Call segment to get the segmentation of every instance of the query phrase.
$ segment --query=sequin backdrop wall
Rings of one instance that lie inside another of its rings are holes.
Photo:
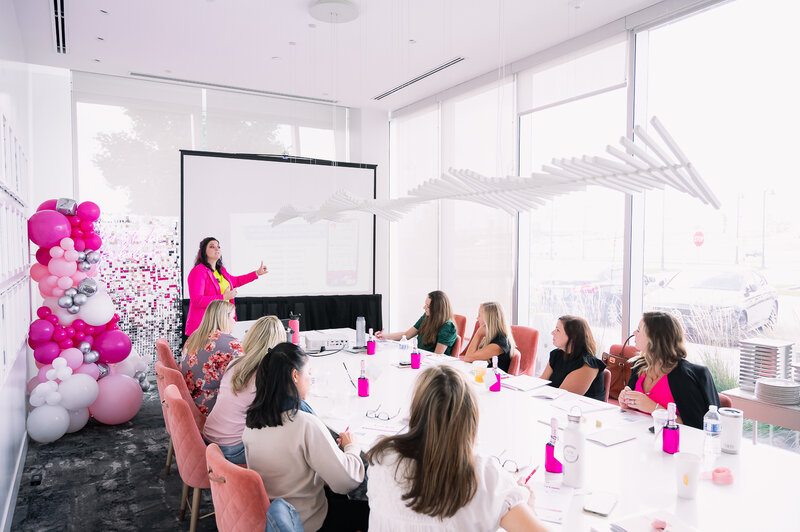
[[[107,284],[108,292],[114,302],[120,317],[119,327],[131,338],[134,350],[148,359],[151,369],[156,358],[155,341],[162,337],[167,339],[174,353],[179,353],[181,341],[181,291],[179,234],[179,220],[175,217],[113,216],[104,213],[95,225],[97,232],[103,240],[100,276]]]

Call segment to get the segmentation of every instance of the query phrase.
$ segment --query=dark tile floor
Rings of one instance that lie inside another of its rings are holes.
[[[145,530],[162,531],[189,530],[189,511],[184,522],[177,520],[182,484],[174,462],[169,476],[163,475],[168,442],[156,387],[154,382],[151,390],[145,393],[142,407],[136,417],[121,426],[107,426],[91,421],[82,430],[49,444],[30,442],[22,477],[11,529],[15,531],[134,531]],[[198,532],[217,530],[212,516],[199,521]],[[200,509],[201,516],[213,510],[210,494],[206,489]],[[41,485],[31,485],[32,475],[42,474]]]

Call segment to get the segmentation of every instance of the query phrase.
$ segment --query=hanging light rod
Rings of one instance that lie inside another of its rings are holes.
[[[350,22],[356,19],[359,14],[357,6],[348,0],[319,0],[309,7],[309,11],[312,17],[321,22],[337,24]]]
[[[454,65],[464,60],[464,57],[457,57],[424,73],[389,90],[373,98],[374,100],[378,101],[398,91],[424,79],[444,69]]]

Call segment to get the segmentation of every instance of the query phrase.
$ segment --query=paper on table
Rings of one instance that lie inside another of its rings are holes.
[[[559,524],[562,523],[571,503],[573,492],[573,488],[564,486],[550,486],[540,482],[532,483],[534,493],[536,497],[535,512],[540,519],[546,521]]]
[[[666,532],[698,532],[697,529],[686,524],[679,520],[675,515],[665,511],[653,511],[642,514],[628,517],[611,524],[610,529],[614,532],[652,532],[653,529],[651,525],[653,521],[660,520],[667,523]]]
[[[552,406],[564,411],[569,412],[574,407],[579,407],[582,414],[598,411],[617,408],[617,406],[612,404],[607,403],[575,395],[569,395],[565,394],[553,400]]]
[[[593,433],[587,436],[586,439],[599,443],[607,447],[612,446],[627,441],[635,439],[637,436],[630,431],[613,428],[605,429]]]
[[[551,381],[525,375],[519,375],[510,377],[502,381],[502,385],[503,387],[519,391],[527,392],[546,385]]]
[[[549,386],[544,386],[536,389],[531,395],[531,397],[538,398],[551,399],[555,399],[566,393],[561,389]]]

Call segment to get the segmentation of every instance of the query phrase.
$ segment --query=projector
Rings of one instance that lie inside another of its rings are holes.
[[[349,335],[343,332],[336,332],[308,331],[303,333],[305,339],[307,351],[314,352],[322,350],[322,347],[326,351],[341,349],[348,347],[349,343]]]

